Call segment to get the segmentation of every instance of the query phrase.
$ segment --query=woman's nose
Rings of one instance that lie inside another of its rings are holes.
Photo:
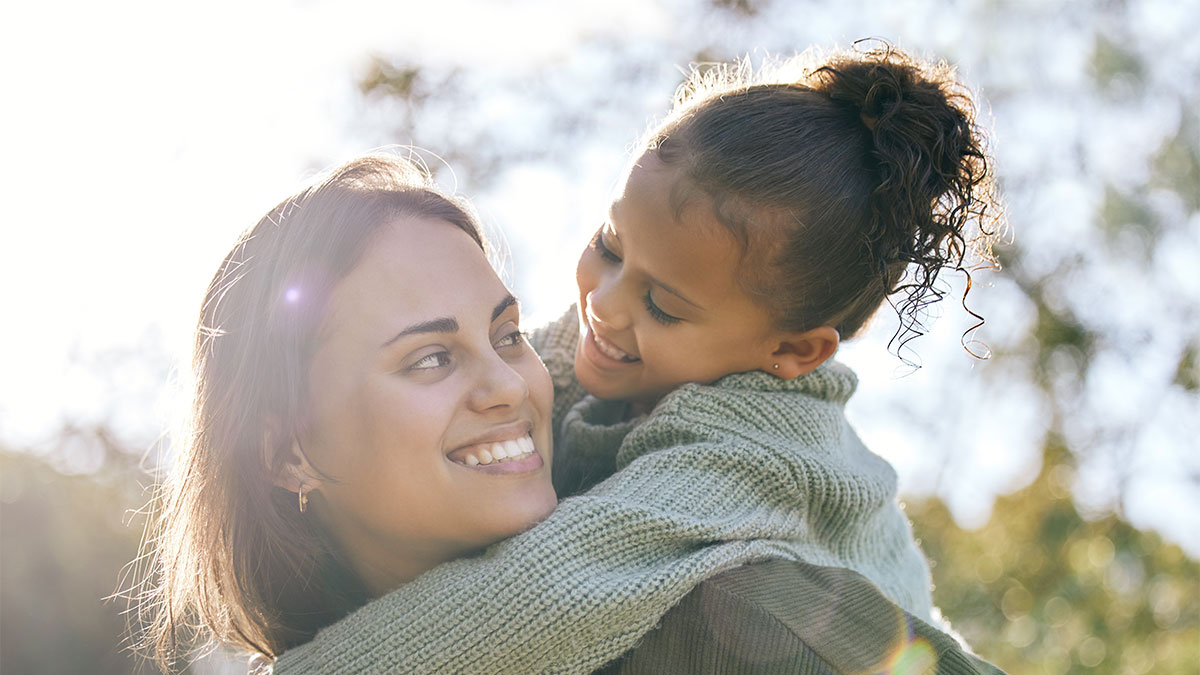
[[[494,354],[480,363],[471,398],[472,407],[480,411],[517,406],[523,403],[529,396],[528,384],[521,374],[498,354]]]

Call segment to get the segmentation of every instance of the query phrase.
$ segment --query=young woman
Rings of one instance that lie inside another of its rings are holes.
[[[440,564],[473,553],[529,527],[550,513],[557,501],[550,480],[552,388],[547,372],[521,333],[518,304],[490,267],[476,220],[465,205],[437,191],[420,171],[404,160],[381,154],[351,161],[277,206],[240,238],[219,268],[204,299],[195,342],[191,420],[160,493],[141,608],[149,647],[165,670],[198,643],[220,642],[271,657],[306,641],[354,608]]]

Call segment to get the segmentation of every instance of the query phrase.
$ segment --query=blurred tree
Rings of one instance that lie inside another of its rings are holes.
[[[135,557],[141,532],[125,526],[127,505],[131,503],[130,474],[121,472],[122,481],[112,480],[118,473],[110,469],[105,478],[93,475],[67,476],[32,454],[0,448],[0,642],[0,673],[131,673],[138,662],[125,648],[124,602],[104,602],[117,588],[119,571]]]
[[[935,498],[908,503],[907,512],[926,553],[934,563],[935,601],[977,652],[1015,675],[1038,673],[1195,673],[1200,659],[1200,568],[1176,546],[1162,541],[1158,535],[1137,530],[1113,514],[1090,522],[1081,517],[1070,497],[1074,470],[1072,454],[1052,438],[1045,449],[1046,464],[1030,486],[997,500],[991,520],[979,530],[966,531],[956,526],[947,507]]]

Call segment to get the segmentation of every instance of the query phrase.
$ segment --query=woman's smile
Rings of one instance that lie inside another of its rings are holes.
[[[447,458],[455,464],[488,473],[499,474],[518,474],[540,469],[545,464],[531,434],[533,426],[528,420],[512,424],[504,425],[470,441],[462,446],[448,453]]]

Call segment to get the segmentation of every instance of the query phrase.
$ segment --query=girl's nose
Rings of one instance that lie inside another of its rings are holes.
[[[593,321],[614,330],[625,330],[631,326],[631,315],[621,295],[621,286],[618,280],[605,280],[587,294],[587,312]]]
[[[498,354],[494,353],[480,364],[476,380],[470,399],[471,406],[476,410],[481,411],[519,406],[529,397],[528,384],[522,375]]]

